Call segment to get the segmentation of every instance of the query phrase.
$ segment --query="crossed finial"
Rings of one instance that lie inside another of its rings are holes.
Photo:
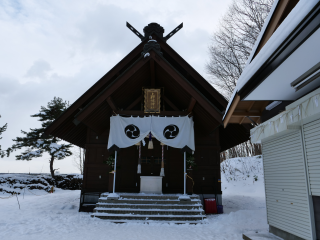
[[[151,23],[147,26],[144,29],[145,36],[144,36],[131,25],[127,22],[126,25],[129,29],[143,41],[146,39],[152,39],[151,33],[152,34],[154,34],[165,42],[170,38],[183,27],[183,23],[182,23],[168,34],[167,36],[163,37],[164,29],[159,24],[155,23]]]

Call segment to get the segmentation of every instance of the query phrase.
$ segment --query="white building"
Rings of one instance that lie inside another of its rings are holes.
[[[276,0],[253,49],[247,64],[236,86],[223,119],[225,128],[228,124],[241,124],[250,121],[255,126],[251,131],[251,142],[262,142],[264,168],[267,215],[270,232],[285,239],[320,239],[320,28],[320,0]]]

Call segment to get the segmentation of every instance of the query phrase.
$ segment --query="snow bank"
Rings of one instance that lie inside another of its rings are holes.
[[[76,175],[56,175],[56,178],[54,180],[50,175],[44,174],[35,175],[33,174],[0,174],[0,197],[7,197],[13,194],[25,194],[25,192],[31,193],[35,190],[40,190],[34,194],[45,193],[50,192],[52,187],[71,190],[76,190],[81,189],[82,183],[82,175],[74,174]]]
[[[264,180],[263,169],[262,156],[256,156],[254,157],[250,157],[236,158],[228,159],[221,163],[221,176],[222,184],[221,189],[223,192],[223,197],[227,195],[238,195],[264,198],[265,196]]]

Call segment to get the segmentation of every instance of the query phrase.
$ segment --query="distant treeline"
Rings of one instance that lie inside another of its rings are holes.
[[[247,142],[242,143],[227,150],[220,153],[220,162],[222,162],[227,159],[231,158],[242,157],[246,157],[260,155],[262,154],[261,145],[262,144],[253,144],[249,141],[245,141]]]

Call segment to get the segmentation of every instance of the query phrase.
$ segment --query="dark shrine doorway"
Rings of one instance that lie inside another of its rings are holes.
[[[146,145],[141,147],[141,174],[142,175],[138,174],[139,178],[141,176],[159,176],[160,174],[161,169],[162,153],[162,146],[158,140],[154,138],[152,139],[153,145],[153,149],[148,149],[148,142],[149,142],[146,138]],[[169,159],[169,152],[167,146],[163,146],[164,154],[164,168],[165,176],[163,177],[162,184],[162,192],[164,193],[168,193],[169,191],[169,177],[170,173],[168,161]]]
[[[141,153],[141,176],[159,176],[161,168],[162,152],[162,146],[161,146],[159,141],[155,139],[152,139],[153,145],[153,149],[148,149],[148,146],[142,146]]]
[[[141,145],[141,174],[137,174],[137,170],[139,151],[138,146],[133,146],[123,149],[119,152],[117,166],[116,187],[117,191],[122,192],[140,192],[140,176],[159,176],[161,171],[162,151],[162,146],[158,140],[154,138],[152,139],[153,145],[153,149],[148,149],[148,140],[146,137],[145,142],[146,142],[145,146]],[[164,146],[164,167],[165,175],[163,178],[162,189],[163,193],[168,193],[171,186],[169,182],[170,178],[170,163],[169,159],[170,147]],[[183,166],[179,164],[179,169],[183,170]],[[180,157],[182,160],[182,155]]]

